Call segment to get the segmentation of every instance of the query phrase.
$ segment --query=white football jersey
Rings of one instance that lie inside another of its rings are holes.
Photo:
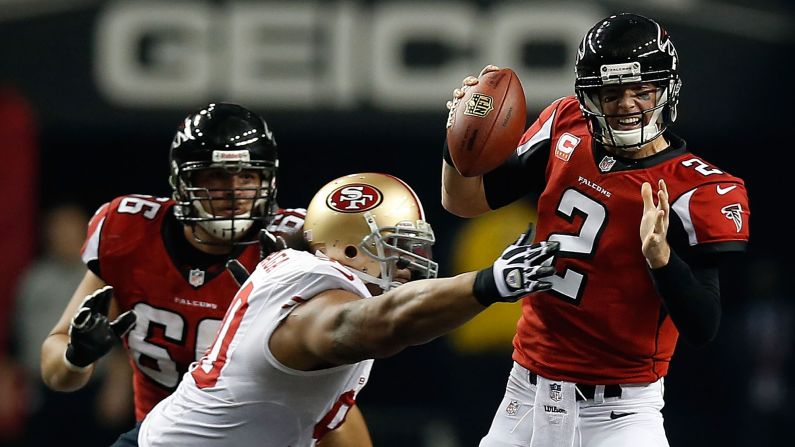
[[[371,297],[363,282],[344,266],[327,258],[293,250],[284,250],[273,254],[261,262],[234,298],[213,343],[201,359],[193,364],[174,393],[159,403],[145,418],[139,434],[139,445],[144,447],[184,445],[197,446],[234,446],[251,445],[281,447],[314,446],[317,439],[340,424],[368,379],[373,360],[314,371],[298,371],[281,364],[269,350],[268,341],[275,328],[301,303],[327,290],[344,289],[366,298]]]

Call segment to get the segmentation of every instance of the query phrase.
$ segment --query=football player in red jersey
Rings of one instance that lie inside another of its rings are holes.
[[[575,96],[561,98],[549,105],[526,131],[511,157],[495,170],[478,177],[462,177],[453,166],[446,147],[442,175],[444,208],[457,215],[468,218],[505,205],[531,192],[538,196],[537,239],[560,242],[551,289],[525,298],[514,342],[513,365],[503,401],[481,446],[668,446],[663,426],[663,382],[679,335],[694,345],[704,345],[716,337],[721,313],[719,278],[720,262],[731,252],[744,252],[749,235],[749,208],[745,183],[689,151],[684,141],[667,129],[675,121],[681,84],[678,55],[667,32],[654,20],[634,14],[619,14],[603,19],[586,33],[576,56]],[[452,114],[463,93],[478,80],[469,76],[448,105]]]
[[[275,204],[278,158],[274,136],[261,117],[239,105],[220,103],[210,105],[186,117],[176,133],[170,151],[172,198],[131,195],[119,197],[100,207],[90,222],[82,256],[87,268],[85,276],[42,348],[42,376],[49,387],[61,391],[72,391],[85,385],[94,368],[94,362],[104,355],[119,338],[123,338],[133,366],[136,419],[140,421],[154,405],[173,391],[183,374],[211,342],[238,287],[225,268],[227,260],[236,259],[251,271],[261,258],[256,235],[262,227],[278,234],[301,233],[305,209],[281,210]]]

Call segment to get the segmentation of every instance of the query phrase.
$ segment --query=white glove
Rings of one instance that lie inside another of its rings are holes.
[[[556,270],[551,266],[552,258],[559,249],[559,243],[544,241],[527,246],[532,237],[532,226],[526,233],[521,235],[515,243],[507,247],[491,267],[478,272],[473,288],[473,293],[480,303],[487,306],[495,302],[514,302],[530,293],[551,289],[552,284],[544,279],[554,274]]]

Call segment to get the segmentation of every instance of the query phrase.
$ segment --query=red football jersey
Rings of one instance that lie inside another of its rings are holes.
[[[83,252],[83,261],[108,284],[114,287],[114,295],[120,313],[133,308],[137,315],[136,325],[128,335],[125,344],[129,351],[133,372],[136,419],[140,421],[160,401],[174,390],[191,363],[200,357],[213,340],[229,304],[239,288],[225,268],[222,257],[217,257],[218,262],[201,267],[189,264],[190,260],[175,256],[173,246],[183,237],[182,225],[175,221],[172,210],[174,203],[171,199],[139,195],[121,196],[102,206],[92,218]],[[241,249],[237,258],[249,271],[253,271],[259,259],[259,246],[254,244]],[[289,221],[299,229],[302,225],[302,210],[290,210]]]
[[[613,156],[600,145],[594,145],[576,98],[566,97],[551,104],[526,132],[517,151],[518,155],[541,140],[549,139],[549,156],[545,174],[546,185],[539,198],[536,240],[554,240],[560,242],[560,252],[554,263],[557,273],[552,279],[553,290],[528,296],[522,302],[522,314],[514,341],[513,359],[528,369],[548,378],[592,384],[639,383],[655,381],[666,374],[679,333],[663,307],[641,249],[639,226],[643,209],[641,186],[643,182],[650,182],[656,192],[658,179],[666,181],[672,210],[671,217],[683,231],[669,230],[668,239],[675,251],[684,257],[698,252],[742,250],[749,236],[747,195],[743,181],[722,171],[686,150],[683,144],[641,160],[629,160]]]

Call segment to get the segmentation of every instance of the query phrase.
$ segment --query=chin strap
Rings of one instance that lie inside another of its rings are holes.
[[[616,130],[608,125],[602,109],[598,104],[598,100],[588,94],[584,95],[587,108],[590,112],[593,126],[598,126],[600,137],[603,144],[621,149],[628,152],[635,152],[641,149],[645,144],[649,143],[662,134],[666,128],[661,117],[668,101],[668,88],[658,89],[658,93],[659,97],[648,124],[640,128],[626,131]]]
[[[603,132],[603,143],[607,145],[619,147],[624,151],[635,152],[639,150],[646,144],[652,141],[661,133],[656,122],[652,122],[642,128],[625,131],[616,130],[611,128],[608,130],[611,141],[604,141],[607,137]],[[650,138],[644,138],[645,135],[654,135]]]
[[[346,266],[348,269],[350,271],[360,278],[364,282],[373,284],[378,286],[385,292],[389,290],[397,287],[401,285],[400,282],[388,280],[376,277]]]

